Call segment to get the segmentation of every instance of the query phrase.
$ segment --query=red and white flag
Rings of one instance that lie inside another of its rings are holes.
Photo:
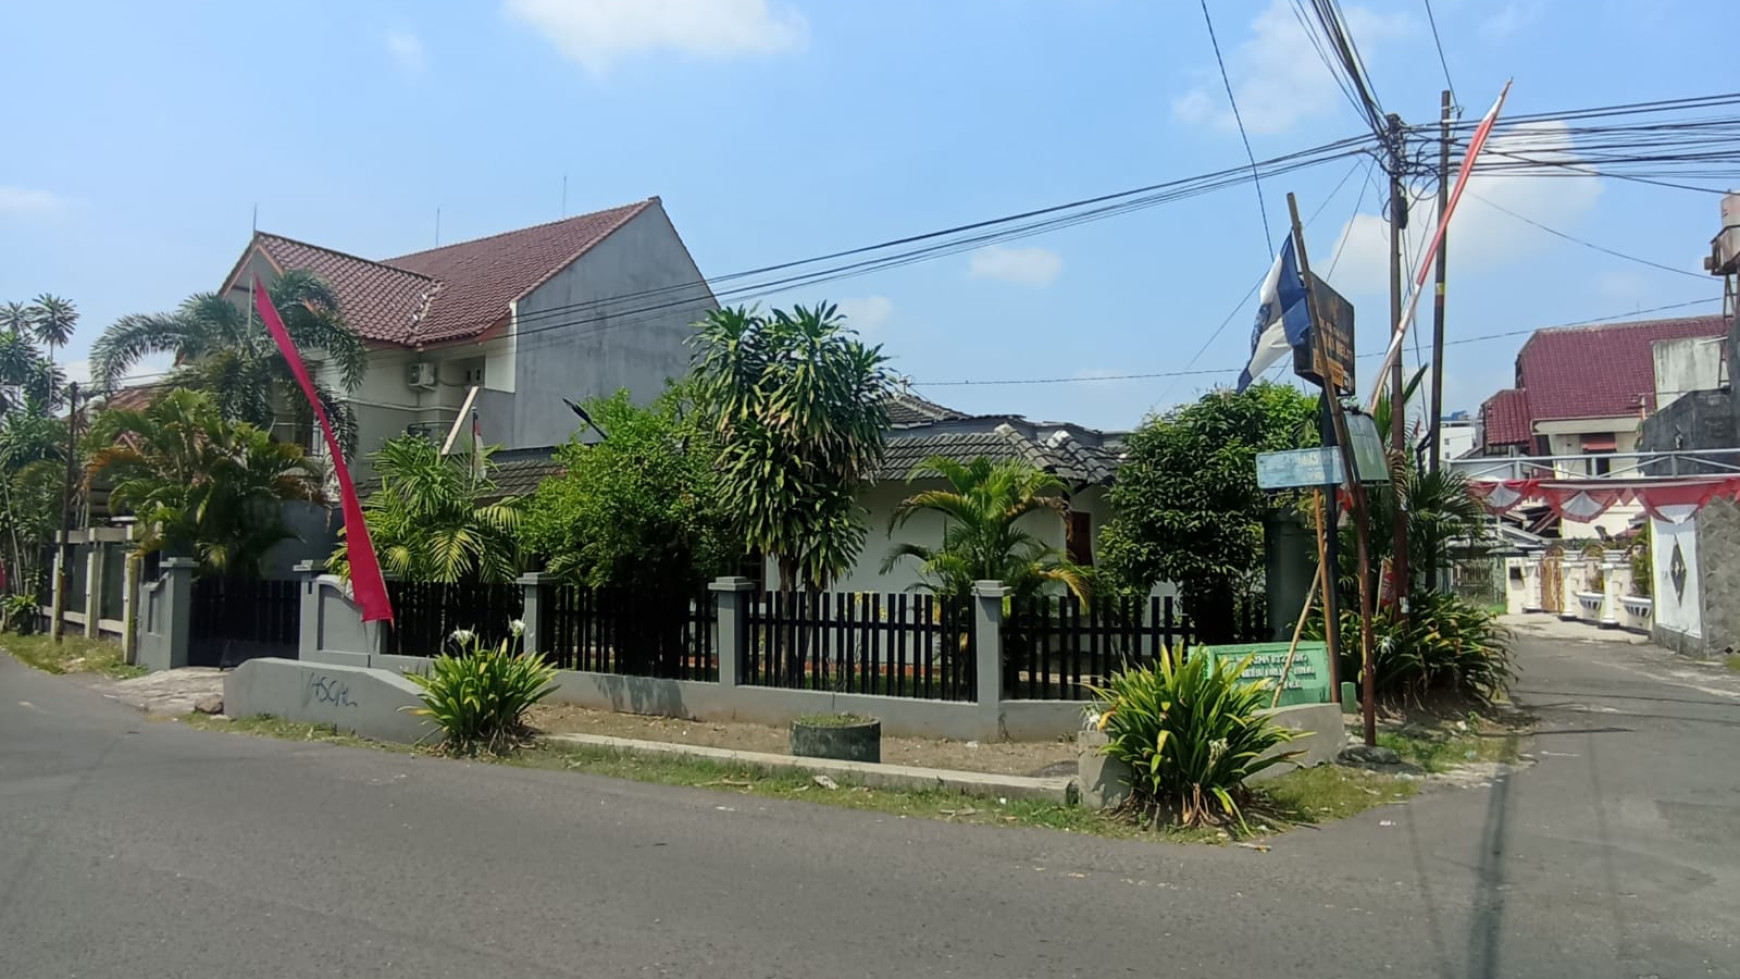
[[[1450,220],[1465,189],[1476,161],[1484,147],[1508,94],[1511,82],[1507,82],[1496,101],[1474,132],[1461,164],[1446,206],[1429,246],[1425,251],[1415,279],[1411,298],[1394,332],[1383,362],[1374,375],[1376,379],[1367,410],[1375,410],[1376,403],[1388,380],[1392,363],[1400,353],[1402,340],[1415,315],[1424,284],[1445,236]]]
[[[352,589],[355,599],[362,610],[362,621],[393,621],[393,615],[390,600],[348,467],[328,416],[296,347],[264,287],[256,276],[254,292],[257,307],[266,326],[292,371],[322,429],[340,487]]]

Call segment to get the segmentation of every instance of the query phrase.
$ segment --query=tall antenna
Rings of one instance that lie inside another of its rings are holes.
[[[568,186],[568,179],[565,173],[562,178],[561,211],[561,217],[566,218],[566,213],[567,192]]]
[[[435,246],[439,247],[440,243],[440,228],[441,210],[438,205],[435,211]]]
[[[258,224],[258,205],[256,201],[253,205],[252,216],[252,224],[251,231],[257,234]]]

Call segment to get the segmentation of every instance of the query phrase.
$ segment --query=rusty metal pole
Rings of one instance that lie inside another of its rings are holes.
[[[1448,244],[1447,232],[1440,242],[1435,262],[1435,278],[1432,375],[1429,454],[1428,463],[1431,472],[1436,473],[1440,468],[1441,444],[1441,424],[1443,413],[1442,386],[1445,336],[1446,277]],[[1450,129],[1453,110],[1452,93],[1447,89],[1442,92],[1440,129],[1439,182],[1437,205],[1437,220],[1441,221],[1448,205],[1451,137]],[[1439,569],[1431,569],[1435,575]]]
[[[1373,608],[1370,579],[1369,530],[1365,490],[1355,470],[1353,453],[1343,408],[1338,394],[1325,376],[1326,391],[1339,450],[1343,477],[1352,494],[1358,559],[1361,624],[1362,707],[1365,744],[1376,745],[1375,700],[1372,623]],[[1311,286],[1309,267],[1295,195],[1288,193],[1288,202],[1295,247],[1313,324],[1317,323],[1315,290]]]

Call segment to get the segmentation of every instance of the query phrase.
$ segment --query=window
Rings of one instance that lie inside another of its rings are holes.
[[[1093,567],[1092,534],[1092,523],[1091,514],[1078,511],[1071,511],[1067,513],[1066,532],[1066,553],[1071,562],[1082,567]]]

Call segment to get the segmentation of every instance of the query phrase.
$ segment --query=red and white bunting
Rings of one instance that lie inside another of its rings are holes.
[[[1713,498],[1720,496],[1733,498],[1740,490],[1740,478],[1720,478],[1651,484],[1636,487],[1633,493],[1636,502],[1654,519],[1677,525],[1690,519]]]
[[[1491,512],[1498,514],[1507,512],[1535,494],[1538,481],[1526,480],[1476,481],[1468,483],[1469,493],[1474,496]]]

